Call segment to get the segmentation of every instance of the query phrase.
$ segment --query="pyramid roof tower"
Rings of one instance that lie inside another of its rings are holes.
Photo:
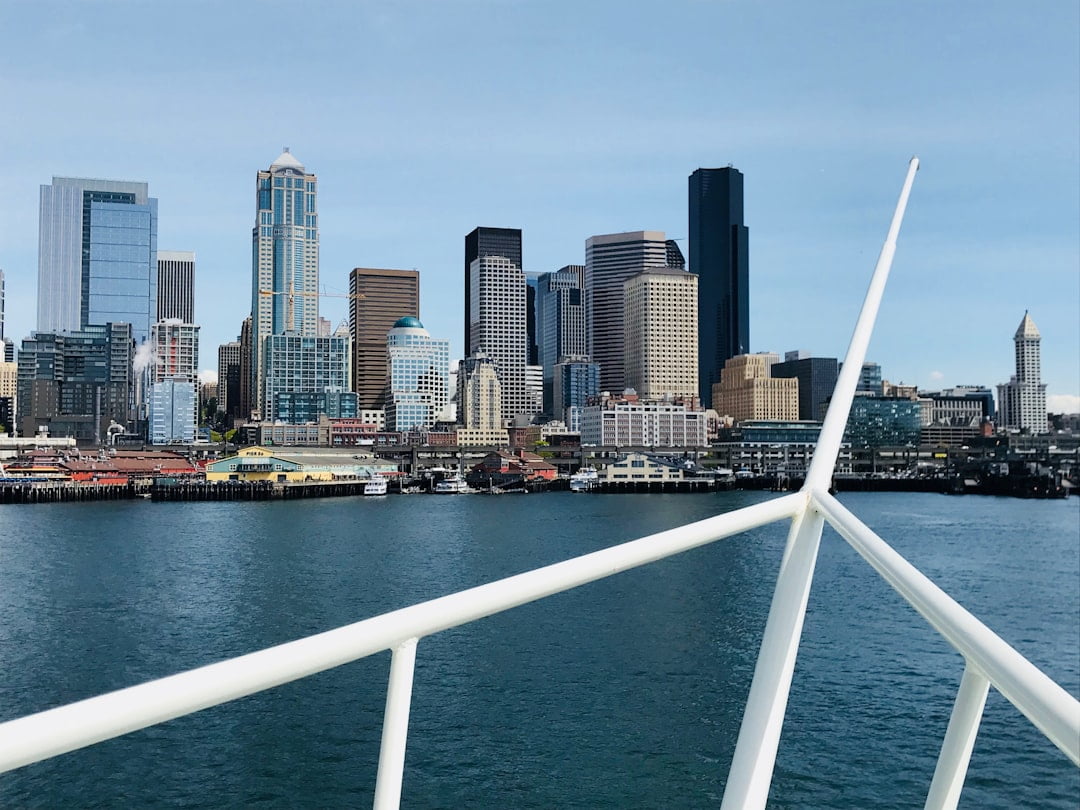
[[[304,172],[304,165],[294,157],[288,147],[284,147],[282,154],[270,165],[270,170],[278,169],[289,168]]]
[[[1026,310],[1025,314],[1014,336],[1017,339],[1028,339],[1033,338],[1037,339],[1041,338],[1040,332]]]

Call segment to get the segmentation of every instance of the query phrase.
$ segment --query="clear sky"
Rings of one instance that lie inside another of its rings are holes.
[[[327,293],[345,293],[352,266],[420,269],[421,318],[434,336],[451,338],[453,355],[461,355],[464,235],[477,225],[523,228],[525,269],[543,272],[582,261],[588,236],[646,228],[687,236],[687,177],[695,168],[733,165],[744,173],[750,245],[752,351],[801,349],[842,357],[911,154],[922,160],[869,358],[881,363],[886,378],[927,387],[1005,382],[1014,371],[1012,336],[1027,309],[1042,332],[1043,373],[1053,411],[1080,411],[1080,8],[1076,1],[1016,2],[584,2],[64,2],[0,0],[0,145],[6,192],[0,196],[0,265],[7,277],[7,335],[18,340],[35,328],[39,186],[57,175],[146,181],[160,202],[159,249],[195,250],[203,369],[216,368],[216,346],[236,337],[249,307],[256,176],[287,146],[319,179],[321,284]],[[346,315],[345,298],[325,297],[320,310],[336,324]]]

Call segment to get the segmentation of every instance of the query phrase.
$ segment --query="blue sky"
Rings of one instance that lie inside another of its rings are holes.
[[[616,3],[508,2],[283,3],[11,2],[1,3],[0,137],[7,192],[0,197],[0,267],[7,273],[7,335],[19,339],[35,327],[38,189],[54,175],[144,180],[160,201],[159,248],[197,252],[196,320],[202,325],[202,368],[215,368],[217,344],[235,338],[249,307],[255,175],[288,146],[320,180],[321,284],[327,292],[344,293],[352,266],[420,269],[422,321],[461,354],[463,236],[477,225],[523,228],[525,269],[543,271],[582,261],[588,236],[644,228],[687,236],[687,177],[696,167],[734,165],[744,173],[751,246],[751,350],[843,355],[911,153],[922,161],[869,357],[882,364],[885,377],[926,387],[1005,382],[1013,371],[1012,335],[1027,308],[1043,334],[1043,373],[1054,410],[1080,410],[1080,9],[1076,2],[717,2]],[[326,297],[321,312],[336,323],[345,316],[345,299]]]

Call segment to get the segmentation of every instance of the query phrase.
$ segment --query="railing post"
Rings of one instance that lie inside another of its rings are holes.
[[[395,810],[399,807],[402,783],[417,643],[418,639],[412,637],[393,649],[391,663],[376,785],[373,807],[377,810]]]
[[[808,498],[805,506],[793,519],[756,666],[725,791],[721,810],[743,810],[747,808],[764,808],[767,800],[808,599],[824,522],[823,515],[811,506]]]
[[[965,668],[925,805],[926,810],[953,810],[957,807],[989,689],[989,680],[968,663]]]

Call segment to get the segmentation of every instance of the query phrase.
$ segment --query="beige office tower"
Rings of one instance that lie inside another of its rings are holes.
[[[721,416],[729,416],[736,422],[748,420],[797,420],[799,416],[798,403],[798,378],[772,378],[770,371],[772,365],[780,361],[778,355],[771,353],[742,354],[727,360],[721,374],[721,382],[713,385],[712,392],[713,409]]]
[[[459,362],[457,376],[457,402],[458,440],[460,445],[500,445],[506,441],[506,432],[503,425],[502,388],[493,360],[481,351]]]
[[[698,369],[697,346],[698,337],[697,276],[680,269],[665,267],[647,269],[624,282],[625,317],[624,328],[624,362],[626,387],[634,389],[643,401],[655,401],[667,398],[698,397]]]
[[[639,231],[595,236],[586,240],[585,288],[587,349],[591,360],[600,364],[600,389],[619,394],[626,386],[624,363],[624,282],[646,268],[667,266],[668,250],[663,231]]]
[[[364,410],[384,409],[388,380],[387,373],[388,365],[387,334],[397,321],[404,317],[419,318],[419,273],[415,270],[356,268],[350,273],[350,292],[349,327],[352,350],[351,386],[358,396],[358,408]]]

